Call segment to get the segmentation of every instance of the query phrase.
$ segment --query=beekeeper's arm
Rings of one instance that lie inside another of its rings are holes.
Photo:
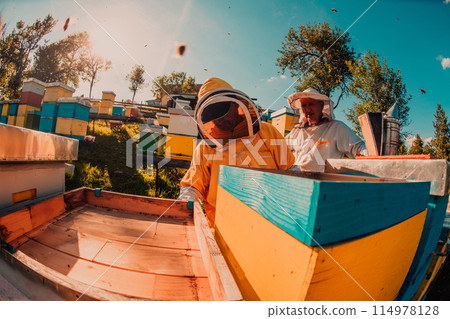
[[[199,199],[201,201],[205,200],[209,186],[210,180],[210,172],[202,152],[202,147],[200,143],[194,151],[193,156],[190,167],[181,181],[181,185],[180,194],[178,199],[183,200],[195,200]]]
[[[336,140],[337,149],[351,159],[355,158],[356,154],[359,154],[367,156],[368,155],[364,141],[359,138],[352,130],[343,123],[339,121],[339,125],[335,136]]]

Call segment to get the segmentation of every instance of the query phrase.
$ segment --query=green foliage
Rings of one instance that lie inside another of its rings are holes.
[[[288,69],[292,77],[299,78],[299,84],[296,88],[297,91],[302,91],[309,87],[314,88],[321,93],[328,96],[338,88],[341,92],[336,105],[337,107],[342,96],[348,94],[347,82],[352,78],[347,62],[352,63],[355,61],[355,53],[352,47],[350,47],[350,37],[348,33],[343,34],[343,31],[336,27],[333,30],[328,23],[312,24],[308,24],[298,26],[298,30],[295,30],[291,27],[282,45],[282,49],[277,51],[282,55],[277,60],[276,65],[280,67],[283,73]]]
[[[425,154],[429,154],[434,157],[436,157],[436,151],[434,147],[431,143],[426,143],[424,147],[424,149],[423,153]]]
[[[28,75],[46,82],[53,82],[58,81],[78,87],[80,78],[86,70],[90,52],[90,45],[89,36],[86,31],[72,34],[61,40],[50,44],[39,47],[34,56],[34,61],[32,69],[28,73]]]
[[[433,121],[433,126],[435,129],[434,139],[432,141],[432,146],[434,147],[436,155],[435,157],[439,159],[449,159],[450,152],[449,147],[450,149],[450,129],[447,117],[443,108],[438,103],[435,117],[435,121]]]
[[[25,25],[23,21],[17,22],[16,27],[11,33],[1,38],[0,43],[0,82],[1,94],[7,99],[16,99],[20,97],[20,91],[26,70],[30,62],[29,56],[31,52],[38,48],[38,44],[42,38],[52,30],[57,21],[49,14],[44,20],[37,19],[32,25]]]
[[[397,152],[398,155],[406,155],[408,154],[408,150],[404,140],[403,138],[400,138],[399,146]]]
[[[416,154],[424,154],[423,143],[423,141],[419,134],[417,134],[415,138],[409,151],[410,156],[411,155]]]
[[[126,79],[130,81],[130,84],[129,89],[133,92],[132,103],[134,103],[134,100],[136,92],[144,86],[145,80],[144,75],[145,71],[143,65],[135,65],[132,70],[126,77]]]
[[[188,94],[193,93],[197,93],[195,86],[195,78],[189,76],[184,72],[174,72],[170,73],[172,74],[159,76],[155,78],[152,84],[151,92],[160,100],[163,96],[167,94],[177,94],[184,93]]]
[[[89,163],[75,163],[75,171],[73,176],[66,174],[66,189],[72,189],[84,186],[92,188],[100,188],[102,187],[106,190],[111,190],[112,186],[107,168],[100,169],[95,166],[93,166]]]
[[[376,52],[368,51],[367,55],[362,56],[359,60],[353,63],[348,63],[349,68],[353,76],[352,80],[349,84],[349,90],[358,100],[352,107],[345,111],[347,118],[353,125],[353,129],[357,134],[361,135],[361,130],[358,118],[361,115],[368,112],[387,112],[396,102],[399,112],[399,120],[402,127],[408,124],[409,107],[407,104],[411,97],[407,94],[406,87],[403,83],[400,70],[396,70],[389,68],[384,57],[382,65],[380,64],[379,57]]]

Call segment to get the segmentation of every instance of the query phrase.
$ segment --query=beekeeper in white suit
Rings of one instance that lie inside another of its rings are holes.
[[[328,159],[338,159],[346,157],[354,159],[356,154],[367,155],[365,144],[349,127],[342,122],[334,119],[333,108],[333,103],[330,98],[317,92],[316,90],[309,88],[302,92],[293,94],[288,97],[288,102],[292,109],[299,113],[299,122],[295,125],[293,129],[286,137],[287,142],[296,159],[295,168],[304,171],[316,171],[323,172],[325,168],[325,161]]]

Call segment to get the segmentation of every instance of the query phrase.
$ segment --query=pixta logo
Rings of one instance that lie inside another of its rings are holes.
[[[158,132],[145,131],[145,130],[126,140],[126,166],[132,168],[133,168],[133,160],[135,157],[135,165],[136,169],[142,169],[146,163],[147,167],[147,172],[150,173],[152,164],[156,164],[158,169],[167,164],[172,159],[168,158],[164,158],[158,162],[153,155],[163,148],[170,137],[169,137]],[[170,153],[170,146],[165,151]]]

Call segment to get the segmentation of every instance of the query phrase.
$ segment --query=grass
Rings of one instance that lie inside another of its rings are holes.
[[[88,134],[95,136],[95,143],[80,142],[78,160],[73,162],[75,166],[75,172],[74,176],[66,175],[66,190],[74,189],[83,186],[95,188],[102,187],[107,190],[123,193],[156,197],[170,198],[174,199],[178,197],[180,188],[179,183],[187,169],[164,167],[159,170],[158,193],[156,193],[155,176],[154,169],[148,173],[146,167],[132,168],[126,166],[126,141],[138,133],[138,123],[129,123],[125,124],[120,128],[111,129],[107,121],[97,120],[95,123],[95,132],[93,129],[93,122],[89,122]]]

